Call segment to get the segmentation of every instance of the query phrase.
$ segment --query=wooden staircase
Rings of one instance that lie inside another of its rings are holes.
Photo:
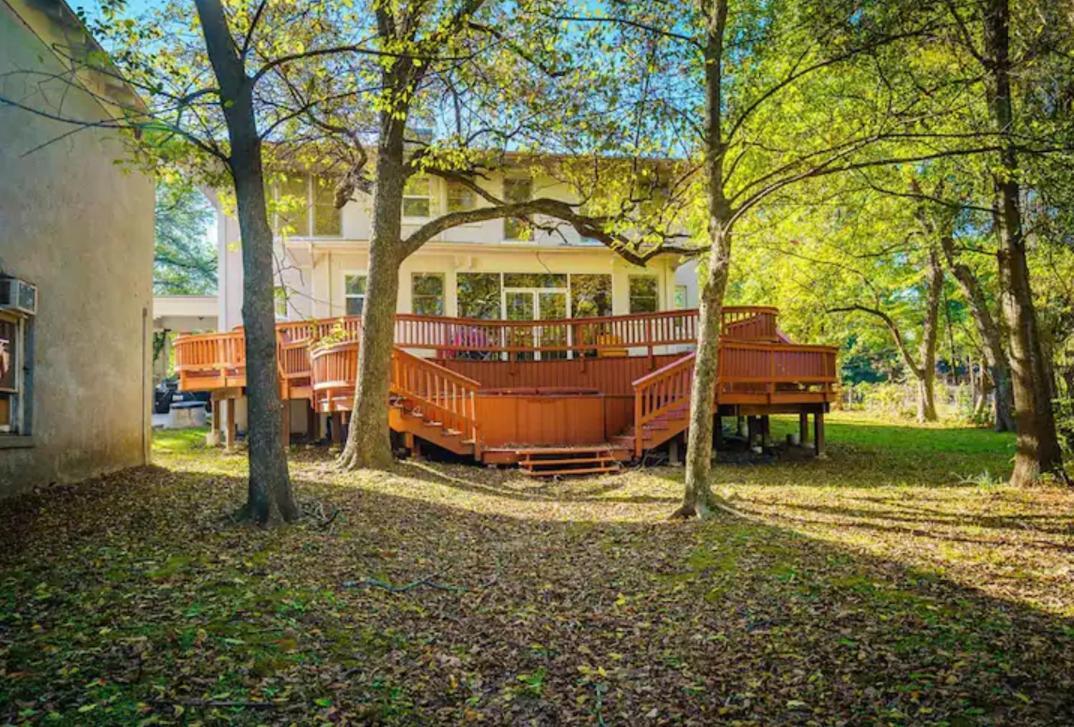
[[[519,468],[522,473],[536,477],[549,477],[591,475],[619,472],[619,459],[608,444],[594,446],[562,447],[537,447],[517,450]]]
[[[417,437],[460,455],[479,456],[478,438],[474,396],[480,385],[477,381],[461,375],[435,363],[395,348],[392,353],[390,391],[389,426],[411,437]]]
[[[681,433],[687,428],[689,419],[689,406],[688,401],[679,406],[668,409],[642,425],[641,447],[643,451],[657,447]],[[612,437],[612,443],[633,452],[636,446],[637,436],[636,426],[632,424],[623,433]]]

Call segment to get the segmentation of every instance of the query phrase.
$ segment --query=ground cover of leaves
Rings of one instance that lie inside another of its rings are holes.
[[[0,503],[0,723],[115,724],[445,723],[530,724],[1069,724],[1074,722],[1074,579],[1074,494],[1054,486],[1015,491],[1004,484],[1014,441],[982,430],[885,424],[842,417],[830,423],[828,459],[795,456],[715,467],[715,488],[746,518],[723,513],[704,523],[667,521],[680,493],[681,470],[661,467],[594,479],[547,483],[464,464],[400,464],[393,473],[339,473],[328,452],[295,447],[291,467],[308,517],[296,525],[262,532],[226,519],[244,498],[245,456],[199,447],[200,432],[163,434],[155,441],[155,465]],[[777,434],[797,424],[780,420]]]

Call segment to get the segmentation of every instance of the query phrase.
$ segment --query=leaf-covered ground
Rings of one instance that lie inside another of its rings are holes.
[[[157,465],[0,504],[0,721],[76,724],[237,723],[744,724],[1069,724],[1074,722],[1073,493],[1055,488],[1013,490],[1000,483],[1008,470],[1013,440],[986,431],[895,426],[843,418],[829,426],[830,458],[720,465],[714,475],[717,487],[746,518],[723,514],[705,523],[668,522],[679,495],[681,470],[654,469],[589,480],[542,484],[509,472],[458,465],[399,465],[393,474],[337,473],[327,452],[295,449],[292,470],[308,517],[296,526],[264,532],[232,523],[225,516],[244,499],[244,456],[200,448],[198,432],[161,435],[156,444]]]

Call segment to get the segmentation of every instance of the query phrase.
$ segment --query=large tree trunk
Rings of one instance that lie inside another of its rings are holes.
[[[952,235],[945,232],[940,235],[941,246],[948,266],[956,280],[968,304],[978,332],[983,342],[983,351],[988,369],[995,384],[995,432],[1014,431],[1011,395],[1009,364],[1002,340],[1002,333],[988,306],[984,291],[978,279],[971,269],[959,260]]]
[[[373,227],[360,348],[358,378],[346,445],[339,463],[345,467],[387,468],[392,462],[388,416],[391,357],[394,341],[394,321],[397,303],[399,266],[402,261],[401,225],[403,188],[405,181],[403,132],[405,125],[385,112],[382,116],[381,134],[376,165],[376,183],[373,202]]]
[[[674,515],[681,517],[706,517],[710,510],[712,495],[709,479],[712,450],[713,408],[716,397],[718,362],[722,309],[729,271],[731,244],[731,211],[724,192],[723,161],[726,150],[722,135],[722,54],[728,7],[727,0],[712,0],[707,10],[706,44],[704,49],[706,106],[704,158],[707,190],[709,249],[707,271],[701,285],[697,351],[691,396],[683,503]]]
[[[1033,303],[1025,247],[1015,145],[1010,135],[1014,121],[1010,82],[1009,31],[1009,9],[1007,0],[988,0],[984,25],[985,53],[988,57],[988,99],[992,121],[1001,141],[1000,161],[1002,170],[995,176],[993,214],[999,239],[998,257],[1002,308],[1009,337],[1011,376],[1017,431],[1017,447],[1011,484],[1022,485],[1034,482],[1043,473],[1056,473],[1065,478],[1050,395],[1050,390]]]
[[[206,41],[207,51],[221,90],[220,95],[231,148],[229,166],[235,188],[241,239],[244,281],[243,292],[243,313],[248,409],[248,451],[249,465],[248,498],[244,513],[259,524],[296,520],[300,514],[292,492],[286,456],[281,443],[282,407],[279,391],[273,286],[273,235],[268,222],[265,204],[260,141],[253,106],[253,82],[248,78],[238,55],[219,0],[197,0],[197,6]]]

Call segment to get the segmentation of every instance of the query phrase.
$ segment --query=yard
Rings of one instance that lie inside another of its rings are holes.
[[[716,487],[745,518],[724,513],[705,523],[668,522],[680,494],[681,469],[655,468],[598,479],[547,483],[469,465],[399,464],[393,474],[339,474],[325,451],[294,448],[291,467],[307,517],[299,525],[263,532],[229,522],[227,515],[245,499],[245,455],[201,448],[201,432],[164,433],[155,444],[157,466],[0,504],[0,723],[287,723],[292,722],[694,724],[1070,724],[1074,719],[1074,493],[1054,487],[1015,491],[1004,484],[1014,439],[982,430],[897,425],[841,416],[829,421],[829,459],[719,465]]]

